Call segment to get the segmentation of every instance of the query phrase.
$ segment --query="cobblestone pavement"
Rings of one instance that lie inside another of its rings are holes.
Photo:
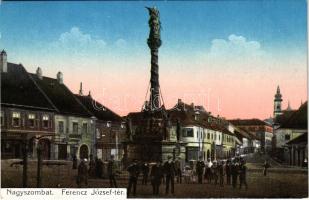
[[[277,167],[270,170],[267,177],[262,176],[262,169],[257,165],[248,162],[247,182],[249,187],[248,190],[243,189],[234,189],[228,185],[221,187],[219,185],[209,184],[198,184],[194,183],[190,184],[175,184],[175,195],[165,195],[165,189],[164,185],[161,185],[160,190],[160,195],[156,197],[165,198],[207,198],[240,197],[257,198],[272,197],[276,198],[291,197],[308,197],[308,178],[307,171],[303,169],[289,169]],[[63,166],[43,166],[43,177],[42,182],[44,187],[77,187],[76,182],[75,184],[76,170],[71,169],[70,163],[67,167]],[[2,187],[21,187],[22,178],[22,166],[18,166],[12,167],[2,162],[1,176],[2,180]],[[152,194],[152,187],[148,184],[147,186],[141,185],[141,181],[139,180],[137,188],[137,197],[142,198],[155,198]],[[35,187],[36,175],[36,163],[30,163],[28,177],[29,175],[29,187]],[[89,183],[88,187],[109,187],[109,182],[105,179],[89,179]],[[119,187],[127,187],[128,180],[124,174],[117,180]]]

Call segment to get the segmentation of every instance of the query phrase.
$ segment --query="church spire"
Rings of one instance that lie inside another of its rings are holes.
[[[290,105],[290,101],[288,101],[288,106],[286,110],[289,111],[293,110],[292,109]]]
[[[281,105],[282,100],[282,96],[280,92],[280,88],[278,84],[277,89],[274,100],[274,118],[278,117],[277,116],[282,114]]]
[[[82,82],[80,82],[80,86],[79,95],[81,95],[82,97],[83,93],[82,86]]]

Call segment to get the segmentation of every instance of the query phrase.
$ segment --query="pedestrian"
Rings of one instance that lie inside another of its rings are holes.
[[[165,162],[163,168],[164,166],[164,171],[166,179],[166,188],[165,193],[168,194],[169,192],[169,187],[171,184],[171,193],[174,194],[174,182],[175,172],[175,168],[174,163],[171,158],[173,157],[169,155],[168,157],[168,161]]]
[[[72,159],[73,164],[72,165],[72,169],[77,169],[77,158],[75,154]]]
[[[97,158],[96,157],[95,170],[97,179],[98,178],[102,178],[103,164],[102,160]]]
[[[95,159],[94,161],[93,156],[91,153],[89,163],[89,169],[88,174],[89,172],[89,177],[95,177]]]
[[[136,188],[137,182],[139,171],[139,167],[137,163],[137,161],[135,158],[132,164],[128,166],[127,170],[129,173],[129,180],[127,192],[128,197],[130,195],[132,186],[133,186],[133,195],[136,196]]]
[[[246,179],[246,175],[247,169],[246,164],[244,160],[242,160],[242,161],[239,168],[239,177],[240,183],[239,187],[241,190],[242,184],[243,186],[244,184],[247,191],[248,187]]]
[[[175,162],[175,166],[177,181],[177,183],[180,183],[181,185],[182,181],[182,172],[180,162],[178,158],[177,158]]]
[[[86,163],[87,161],[87,159],[83,159],[79,165],[78,167],[77,184],[79,188],[82,187],[83,183],[84,183],[87,188],[88,184],[88,168]]]
[[[224,179],[224,166],[222,165],[224,165],[223,161],[220,161],[218,167],[219,180],[219,184],[222,188],[223,187]]]
[[[211,183],[212,179],[212,173],[211,169],[213,164],[210,159],[209,157],[206,167],[206,172],[205,172],[207,180],[208,180],[208,183]]]
[[[107,169],[110,183],[110,187],[113,188],[117,188],[117,185],[115,177],[116,177],[117,172],[117,168],[116,164],[114,160],[114,156],[112,155],[111,154],[111,158],[108,163]]]
[[[155,165],[152,166],[150,174],[151,182],[153,190],[153,195],[159,195],[159,189],[161,184],[161,180],[163,176],[163,168],[161,164],[161,161],[157,161],[155,164]]]
[[[203,174],[205,166],[205,164],[202,159],[202,157],[199,158],[201,159],[197,162],[196,166],[196,170],[198,178],[198,183],[201,184],[202,184]]]
[[[212,174],[214,181],[215,185],[217,185],[218,181],[218,164],[216,160],[213,162],[213,164],[211,168]]]
[[[232,182],[233,189],[234,188],[236,188],[237,184],[237,180],[239,168],[238,162],[235,160],[234,160],[231,168]]]
[[[266,159],[263,166],[264,167],[263,172],[264,176],[266,176],[267,175],[267,171],[270,166],[270,165]]]
[[[149,165],[146,161],[142,166],[142,170],[143,176],[142,183],[143,185],[147,185],[148,178],[149,172]]]
[[[186,184],[192,183],[191,182],[193,179],[193,171],[190,166],[186,165],[188,166],[185,166],[184,171],[183,175],[184,173],[184,179]]]
[[[225,165],[225,171],[227,183],[227,185],[230,185],[231,183],[231,166],[232,168],[231,164],[231,160],[229,159],[228,159]]]

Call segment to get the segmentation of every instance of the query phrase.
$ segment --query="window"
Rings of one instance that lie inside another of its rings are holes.
[[[183,137],[194,137],[193,130],[192,128],[187,128],[183,129]]]
[[[73,134],[78,134],[78,123],[77,122],[73,122]]]
[[[285,139],[286,141],[290,140],[290,135],[285,135]]]
[[[15,126],[20,126],[20,113],[18,112],[13,112],[12,115],[12,125]]]
[[[1,126],[5,125],[4,124],[4,113],[5,112],[1,111]]]
[[[28,121],[29,127],[34,127],[35,125],[35,114],[29,114],[28,117]]]
[[[82,128],[82,132],[83,134],[87,134],[87,123],[83,123]]]
[[[218,139],[220,142],[220,135],[218,135]]]
[[[43,129],[44,128],[48,128],[49,126],[49,116],[47,115],[43,115],[42,120]]]
[[[207,138],[209,141],[210,137],[210,133],[207,133]]]
[[[58,129],[59,133],[62,133],[60,134],[64,133],[64,122],[63,121],[59,121],[58,124]]]
[[[217,134],[215,134],[215,140],[217,140]]]

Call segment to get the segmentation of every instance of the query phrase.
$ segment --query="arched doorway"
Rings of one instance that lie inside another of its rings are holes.
[[[210,159],[210,152],[211,151],[207,150],[207,160]]]
[[[84,158],[88,159],[89,150],[88,149],[87,144],[86,146],[85,144],[81,146],[80,149],[79,155],[80,159],[86,159]]]
[[[38,144],[40,147],[42,151],[41,154],[41,156],[43,160],[47,160],[50,159],[50,141],[47,139],[40,139],[38,143]]]

